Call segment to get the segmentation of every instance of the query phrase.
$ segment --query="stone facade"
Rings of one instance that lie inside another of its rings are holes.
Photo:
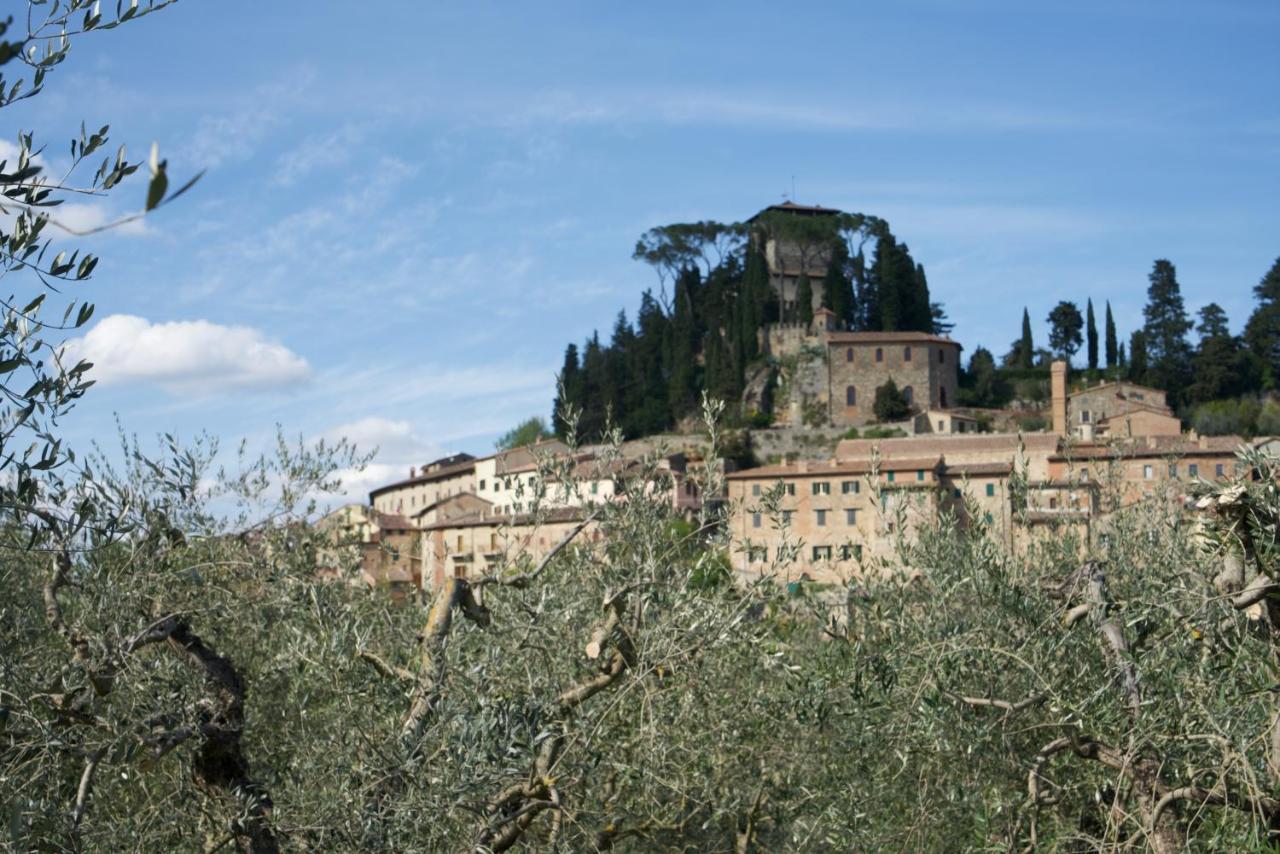
[[[916,332],[834,332],[827,336],[828,366],[829,416],[832,423],[841,426],[861,426],[875,421],[874,402],[876,389],[892,379],[916,411],[947,409],[955,405],[958,393],[958,374],[961,346],[949,338]]]
[[[1148,428],[1157,431],[1155,435],[1175,435],[1180,432],[1180,425],[1167,405],[1165,391],[1128,382],[1108,382],[1079,390],[1067,396],[1067,417],[1069,430],[1079,435],[1124,435],[1124,422],[1116,418],[1128,413],[1141,411],[1164,417],[1163,419],[1145,419],[1140,423],[1127,425],[1140,431]],[[1170,420],[1178,426],[1170,431]],[[1133,432],[1132,435],[1148,435],[1143,432]]]
[[[1127,442],[1078,442],[1050,433],[919,436],[911,438],[841,441],[832,460],[803,460],[741,471],[728,475],[732,566],[745,579],[768,575],[786,583],[805,579],[839,584],[872,572],[888,571],[898,566],[898,539],[938,523],[942,510],[954,515],[961,526],[983,525],[988,534],[1016,552],[1044,540],[1070,538],[1083,547],[1105,532],[1112,511],[1160,495],[1177,505],[1189,480],[1218,480],[1238,474],[1235,452],[1245,443],[1238,437],[1149,437]]]

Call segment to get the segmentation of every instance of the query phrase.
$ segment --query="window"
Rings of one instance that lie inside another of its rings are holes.
[[[1139,392],[1133,392],[1132,395],[1133,399],[1140,400],[1138,401],[1144,400],[1144,394]]]
[[[751,493],[754,496],[759,496],[761,493],[761,485],[757,483],[756,484],[752,484]]]
[[[883,361],[883,348],[876,348],[875,355],[875,361],[878,363]]]
[[[1058,500],[1054,497],[1050,497],[1048,503],[1049,509],[1057,509],[1058,504]]]
[[[903,353],[903,358],[904,362],[910,362],[912,358],[911,346],[905,346]]]
[[[782,510],[782,521],[784,525],[789,525],[791,521],[792,517],[793,511],[789,510]]]
[[[960,488],[953,488],[953,499],[962,499],[962,492]]]
[[[937,422],[937,428],[938,432],[944,432],[945,428],[945,424],[944,420],[940,419]]]
[[[939,347],[938,354],[938,360],[939,364],[945,363],[945,350]]]
[[[984,522],[989,525],[993,523],[994,520],[992,514],[988,512],[984,514]]]
[[[1089,470],[1086,468],[1081,468],[1079,475],[1079,480],[1082,482],[1088,482],[1090,477]]]
[[[479,490],[483,491],[485,489],[486,483],[485,479],[481,479],[479,482]]]
[[[862,557],[862,546],[859,544],[845,544],[840,547],[841,560],[848,560],[852,557],[860,561]]]
[[[1224,465],[1220,463],[1215,465],[1215,476],[1220,477],[1224,476]]]
[[[948,405],[947,400],[947,395],[945,387],[939,388],[940,406],[945,409]],[[962,422],[959,426],[960,427],[959,432],[964,432],[964,426]]]
[[[895,482],[895,472],[891,471],[887,473],[887,482],[891,483]]]
[[[817,526],[821,527],[826,525],[826,518],[827,510],[823,509],[818,509],[815,511],[816,523]]]
[[[856,391],[855,386],[851,385],[846,387],[846,406],[856,406]]]
[[[597,495],[598,493],[599,481],[593,481],[591,485],[591,495]]]
[[[825,560],[830,560],[832,555],[832,547],[828,545],[826,546],[812,546],[812,558],[814,561]]]
[[[1149,464],[1143,466],[1143,479],[1149,480],[1153,478],[1153,467]]]
[[[923,482],[925,479],[925,470],[917,470],[916,475],[916,480],[919,482]]]
[[[464,540],[462,535],[458,535],[456,541],[457,549],[456,549],[459,553],[463,552],[464,546]]]
[[[752,516],[752,528],[760,528],[762,525],[762,513],[754,513]]]
[[[846,361],[850,363],[854,362],[854,351],[852,347],[846,349]]]
[[[796,488],[794,483],[785,483],[785,491],[787,495],[791,496],[795,496],[796,492]]]
[[[855,480],[844,480],[841,485],[841,490],[842,494],[857,494],[860,490],[860,483]]]
[[[748,563],[763,562],[767,560],[767,548],[760,546],[749,547],[747,557]]]
[[[1089,410],[1082,410],[1080,414],[1080,419],[1081,423],[1090,423],[1091,416]]]
[[[848,508],[845,510],[846,520],[846,524],[851,525],[857,525],[857,509],[853,508]]]
[[[812,495],[830,495],[830,483],[816,481],[811,484]]]
[[[913,390],[911,386],[905,386],[902,390],[902,395],[905,402],[910,406],[913,402]]]
[[[1169,463],[1169,477],[1172,479],[1176,479],[1178,475],[1177,472],[1177,463]]]
[[[1188,470],[1189,476],[1193,478],[1198,477],[1198,464],[1193,463],[1188,465]]]
[[[985,487],[985,493],[987,497],[994,497],[995,493],[995,483],[988,483]]]

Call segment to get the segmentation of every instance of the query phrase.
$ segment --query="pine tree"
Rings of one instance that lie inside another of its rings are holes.
[[[1215,303],[1210,303],[1199,311],[1200,322],[1196,329],[1200,337],[1199,344],[1193,358],[1194,370],[1194,380],[1188,390],[1188,399],[1193,402],[1201,402],[1233,396],[1239,393],[1242,373],[1240,361],[1241,352],[1238,340],[1230,334],[1227,318],[1224,310]]]
[[[1269,389],[1280,389],[1280,257],[1253,290],[1257,304],[1245,327],[1244,339],[1253,357],[1261,363],[1263,384]]]
[[[1087,365],[1090,371],[1098,370],[1099,343],[1095,316],[1091,298],[1087,299],[1086,322]]]
[[[1018,368],[1027,369],[1032,368],[1034,355],[1034,347],[1028,309],[1024,306],[1024,311],[1018,357]]]
[[[1047,320],[1050,326],[1050,346],[1055,353],[1069,363],[1082,342],[1081,329],[1084,323],[1076,304],[1068,301],[1060,301],[1048,315]]]
[[[1145,334],[1141,329],[1131,333],[1129,352],[1129,360],[1127,376],[1131,381],[1138,383],[1147,383],[1149,367],[1147,343]]]
[[[798,281],[796,293],[796,321],[807,326],[812,323],[814,314],[813,305],[813,291],[809,277],[802,274]]]
[[[1181,402],[1189,384],[1191,373],[1191,348],[1185,336],[1192,326],[1186,312],[1174,266],[1167,259],[1158,259],[1149,277],[1148,302],[1144,309],[1143,341],[1145,352],[1148,381],[1165,390],[1171,399]],[[1131,347],[1131,361],[1137,363],[1136,355]]]
[[[1121,366],[1123,361],[1119,354],[1117,333],[1109,300],[1106,304],[1105,321],[1105,357],[1108,370],[1113,370]]]

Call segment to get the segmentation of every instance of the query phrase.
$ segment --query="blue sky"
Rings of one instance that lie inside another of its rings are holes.
[[[1152,260],[1173,259],[1190,309],[1217,300],[1238,330],[1251,308],[1250,290],[1280,253],[1280,3],[1256,2],[930,2],[799,4],[452,4],[235,4],[186,0],[137,24],[80,39],[41,97],[7,110],[11,133],[35,127],[55,159],[81,121],[113,124],[113,138],[140,156],[156,140],[176,177],[209,168],[196,190],[139,227],[78,242],[104,256],[88,294],[99,308],[81,348],[96,357],[101,383],[66,424],[73,443],[112,434],[116,412],[128,430],[264,440],[278,423],[307,437],[345,433],[384,449],[375,466],[351,487],[357,492],[444,451],[488,452],[495,436],[525,416],[547,413],[565,344],[608,329],[620,307],[632,312],[654,273],[629,259],[636,238],[649,227],[675,221],[744,218],[795,189],[796,200],[884,216],[927,269],[934,297],[945,303],[962,344],[1005,351],[1027,305],[1042,341],[1045,315],[1059,299],[1111,301],[1123,335],[1138,324]],[[145,189],[137,182],[102,205],[68,213],[84,224],[138,207]]]

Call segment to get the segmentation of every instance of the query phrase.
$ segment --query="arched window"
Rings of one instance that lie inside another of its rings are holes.
[[[875,355],[875,362],[883,362],[883,348],[876,348]]]
[[[904,347],[903,358],[905,362],[910,362],[912,357],[911,350],[911,346]]]
[[[939,388],[940,402],[940,406],[944,409],[948,407],[947,400],[947,396],[945,387]]]
[[[854,351],[852,347],[846,349],[846,361],[852,363],[854,360]]]
[[[846,406],[856,406],[856,391],[855,386],[851,385],[846,387]]]
[[[905,386],[902,390],[902,397],[909,406],[913,403],[913,391],[911,386]]]

